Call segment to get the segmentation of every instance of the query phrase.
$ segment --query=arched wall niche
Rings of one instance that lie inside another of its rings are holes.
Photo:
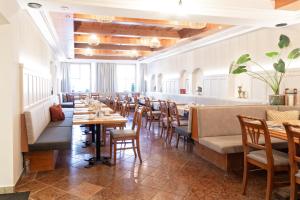
[[[187,70],[182,70],[180,74],[180,76],[179,85],[180,89],[186,89],[186,93],[190,93],[191,91],[191,80],[192,78],[190,72],[189,74]]]
[[[162,92],[163,90],[163,77],[162,73],[159,73],[157,76],[157,90],[158,92]]]
[[[192,75],[192,90],[193,94],[197,94],[198,93],[197,89],[198,87],[202,87],[203,90],[203,71],[199,68],[197,68],[193,70]]]
[[[156,77],[154,73],[151,77],[150,84],[150,90],[151,92],[155,92],[156,90]]]

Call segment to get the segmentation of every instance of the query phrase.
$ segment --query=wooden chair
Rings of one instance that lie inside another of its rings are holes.
[[[146,122],[145,127],[146,129],[149,121],[149,131],[151,128],[151,126],[153,122],[157,122],[160,126],[160,121],[161,111],[153,111],[152,109],[152,105],[150,99],[147,97],[145,97],[145,106],[146,118]]]
[[[137,108],[134,113],[134,116],[132,124],[132,128],[128,130],[129,129],[121,130],[111,130],[110,133],[110,155],[112,158],[112,149],[114,146],[114,164],[116,164],[116,154],[117,150],[120,150],[133,149],[135,157],[136,157],[136,149],[140,161],[142,164],[142,160],[140,150],[140,143],[139,139],[141,126],[143,112],[144,108]],[[130,147],[125,147],[117,148],[117,144],[124,144],[124,140],[125,141],[131,141],[129,142],[125,142],[126,143],[130,143],[133,145]]]
[[[300,132],[300,126],[294,125],[287,123],[282,124],[284,125],[287,134],[288,140],[289,157],[290,169],[290,199],[293,200],[297,199],[297,187],[299,183],[300,185],[300,173],[298,165],[300,162],[299,150]]]
[[[241,127],[242,133],[242,137],[244,153],[244,162],[243,185],[243,194],[245,194],[247,185],[248,177],[249,164],[256,166],[267,171],[267,180],[266,199],[270,200],[272,196],[272,191],[274,183],[274,173],[280,171],[289,171],[288,154],[272,149],[271,139],[268,128],[266,124],[265,120],[242,116],[239,115],[238,117]],[[260,136],[264,136],[264,140],[260,140]]]
[[[85,100],[86,99],[88,95],[84,94],[80,94],[79,96],[79,100]]]
[[[121,106],[120,115],[122,115],[124,117],[128,117],[130,113],[130,110],[129,103],[126,99],[125,101],[123,101]]]
[[[167,103],[166,101],[159,100],[161,116],[160,115],[161,129],[161,137],[163,137],[164,132],[165,134],[165,139],[167,142],[167,135],[169,131],[169,126],[170,122],[168,121],[170,121],[169,112],[168,108]]]

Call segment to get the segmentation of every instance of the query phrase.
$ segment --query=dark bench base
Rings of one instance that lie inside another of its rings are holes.
[[[24,158],[30,160],[30,170],[31,172],[42,171],[54,170],[55,169],[56,159],[57,161],[58,150],[51,150],[47,151],[36,151],[28,152],[24,154]]]
[[[217,152],[212,150],[205,146],[200,144],[197,142],[195,142],[193,148],[193,153],[205,160],[213,164],[217,167],[227,172],[232,171],[239,171],[243,169],[243,153],[225,154],[221,154]]]

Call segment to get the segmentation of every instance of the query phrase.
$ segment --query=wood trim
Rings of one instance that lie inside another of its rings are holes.
[[[20,118],[21,122],[21,150],[24,154],[24,152],[28,152],[29,151],[28,144],[28,138],[26,125],[25,116],[24,114],[21,114]]]
[[[32,172],[39,171],[43,171],[54,170],[55,168],[57,158],[58,154],[58,150],[50,150],[48,151],[36,151],[25,153],[25,159],[29,159],[30,161],[30,171]]]
[[[103,55],[99,56],[97,55],[91,56],[87,56],[79,54],[75,54],[75,58],[82,59],[91,59],[106,60],[137,60],[138,58],[127,56],[107,56]]]

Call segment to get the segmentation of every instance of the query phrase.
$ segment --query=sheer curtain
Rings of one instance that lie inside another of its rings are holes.
[[[96,70],[96,91],[99,92],[105,93],[114,92],[116,91],[117,85],[116,75],[117,65],[114,63],[97,63]]]
[[[70,89],[71,91],[70,84],[70,63],[61,63],[62,78],[62,82],[61,86],[62,92],[71,92]]]

